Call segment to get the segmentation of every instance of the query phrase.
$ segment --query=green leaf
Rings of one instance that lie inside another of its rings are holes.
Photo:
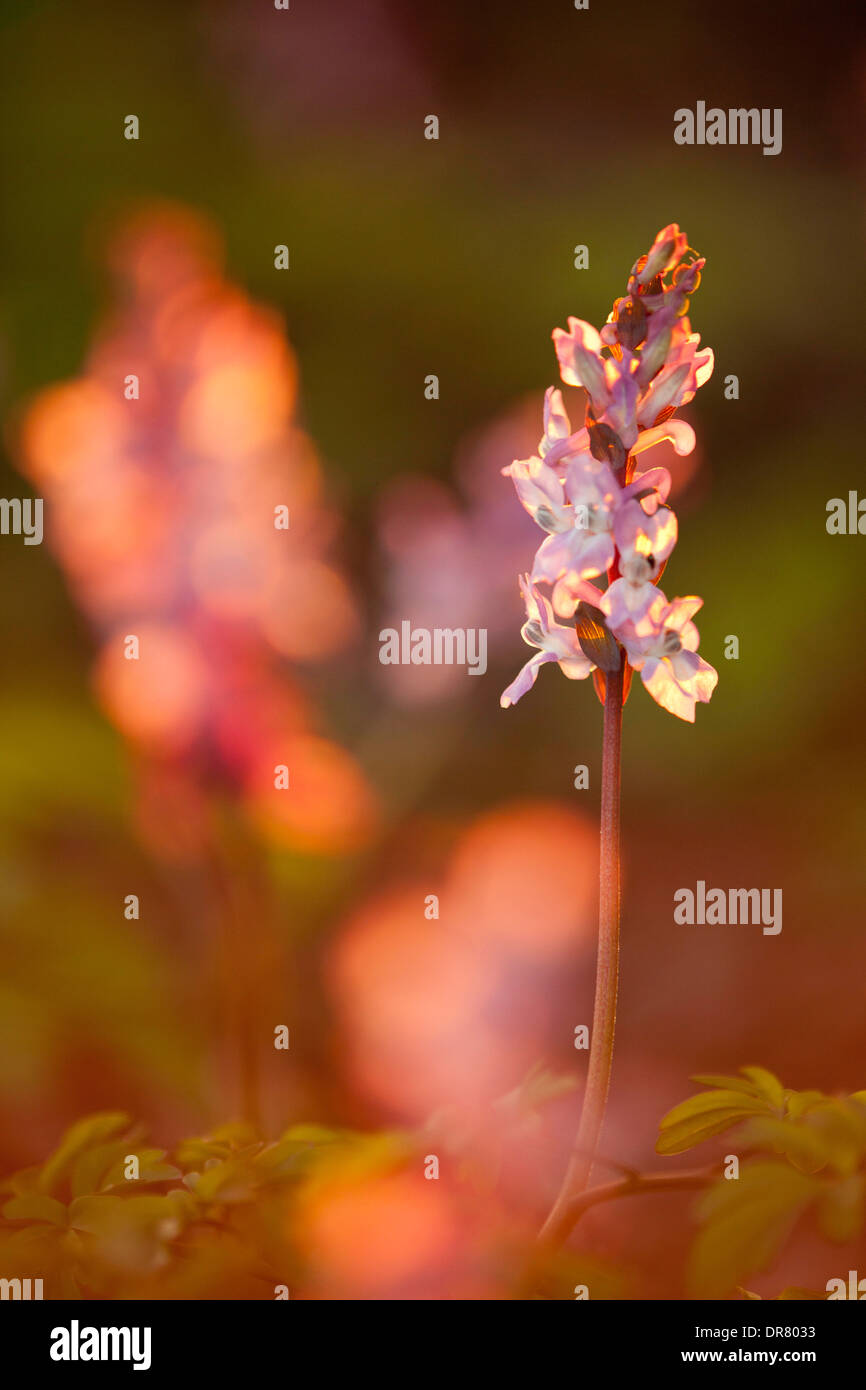
[[[765,1102],[739,1092],[719,1090],[699,1094],[679,1104],[662,1119],[656,1149],[659,1154],[670,1155],[683,1152],[752,1116],[766,1111]]]
[[[828,1169],[842,1176],[852,1176],[866,1162],[866,1107],[852,1097],[831,1097],[811,1092],[789,1094],[785,1118],[774,1115],[758,1118],[747,1124],[741,1139],[745,1145],[784,1154],[794,1166],[813,1173]]]
[[[712,1088],[737,1091],[765,1100],[768,1105],[779,1110],[783,1109],[788,1093],[774,1074],[759,1066],[745,1066],[740,1068],[742,1076],[711,1075],[694,1075],[689,1078],[699,1084]]]
[[[784,1111],[787,1094],[778,1078],[761,1066],[740,1067],[742,1075],[737,1077],[713,1074],[694,1075],[692,1080],[711,1089],[682,1102],[662,1119],[656,1150],[662,1155],[682,1152],[754,1115],[777,1117]]]
[[[130,1118],[123,1112],[99,1112],[74,1123],[65,1133],[58,1148],[43,1166],[39,1180],[40,1191],[49,1192],[62,1181],[75,1158],[85,1150],[94,1147],[128,1127]]]
[[[195,1195],[201,1201],[208,1203],[223,1203],[232,1204],[245,1202],[252,1199],[261,1181],[250,1160],[243,1158],[232,1158],[208,1167],[198,1178],[194,1188]]]
[[[301,1144],[311,1144],[317,1146],[326,1145],[338,1141],[344,1137],[346,1132],[314,1123],[300,1123],[291,1127],[283,1134],[282,1139]]]
[[[1,1211],[5,1220],[14,1221],[44,1222],[57,1226],[65,1226],[67,1222],[67,1209],[64,1204],[51,1197],[44,1195],[31,1194],[14,1198],[5,1204]]]
[[[809,1134],[821,1156],[821,1166],[831,1168],[841,1175],[850,1176],[862,1166],[866,1157],[866,1110],[860,1103],[849,1098],[824,1096],[801,1114],[791,1118],[791,1127],[800,1132]]]
[[[789,1117],[798,1118],[826,1100],[824,1093],[817,1091],[808,1091],[798,1092],[794,1091],[788,1094],[787,1101],[787,1110]]]
[[[167,1247],[180,1235],[187,1220],[194,1211],[195,1203],[187,1192],[174,1192],[163,1196],[145,1195],[124,1198],[104,1195],[77,1198],[69,1207],[69,1225],[87,1237],[88,1257],[105,1266],[135,1275],[148,1274],[164,1266],[167,1258]]]
[[[178,1180],[181,1176],[180,1170],[175,1166],[162,1162],[166,1151],[153,1148],[130,1148],[124,1144],[126,1152],[103,1174],[99,1190],[105,1192],[117,1187],[133,1191],[147,1184]],[[126,1162],[131,1153],[138,1157],[139,1175],[138,1179],[129,1179],[125,1176]]]
[[[752,1082],[742,1077],[711,1074],[698,1074],[690,1076],[690,1080],[706,1087],[739,1092],[753,1097],[757,1094],[755,1086]]]
[[[816,1199],[820,1191],[819,1181],[792,1168],[781,1160],[761,1159],[742,1167],[739,1179],[720,1179],[701,1200],[699,1211],[704,1224],[694,1244],[689,1269],[689,1283],[699,1297],[719,1297],[736,1287],[743,1277],[766,1268],[775,1258],[797,1221]]]
[[[39,1190],[39,1182],[42,1171],[40,1165],[35,1165],[19,1170],[0,1182],[0,1194],[7,1194],[24,1196]]]
[[[816,1173],[826,1166],[828,1160],[825,1147],[819,1135],[789,1119],[784,1120],[771,1116],[762,1116],[747,1122],[740,1137],[740,1142],[744,1148],[760,1150],[784,1155],[794,1166],[811,1173]]]
[[[335,1179],[353,1181],[396,1170],[404,1166],[415,1150],[415,1141],[404,1132],[384,1130],[370,1133],[345,1132],[339,1143],[324,1146],[318,1150],[305,1175],[306,1181],[313,1187],[319,1183],[326,1185]]]
[[[139,1126],[129,1130],[121,1137],[85,1150],[76,1157],[70,1166],[69,1179],[71,1195],[75,1197],[95,1194],[103,1190],[105,1173],[122,1161],[129,1152],[135,1152],[136,1140],[142,1135]]]
[[[826,1143],[830,1165],[842,1174],[850,1175],[860,1167],[866,1158],[866,1110],[861,1103],[842,1097],[827,1098],[825,1103],[815,1108],[803,1122],[818,1129]]]
[[[232,1122],[216,1129],[209,1135],[185,1140],[178,1145],[173,1156],[182,1169],[202,1168],[209,1159],[223,1159],[235,1154],[261,1146],[261,1140],[256,1130],[245,1122]]]
[[[299,1175],[320,1159],[321,1154],[344,1139],[344,1132],[313,1124],[301,1124],[291,1127],[277,1142],[265,1146],[255,1158],[255,1165],[266,1175]]]
[[[863,1227],[864,1207],[864,1175],[860,1174],[839,1180],[831,1181],[820,1196],[817,1211],[818,1224],[826,1238],[834,1242],[845,1243],[858,1237]]]
[[[759,1066],[744,1066],[739,1069],[753,1084],[757,1093],[765,1099],[769,1105],[777,1109],[782,1110],[785,1104],[786,1092],[778,1078],[768,1070]]]

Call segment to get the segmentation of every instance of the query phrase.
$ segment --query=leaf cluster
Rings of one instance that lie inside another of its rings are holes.
[[[274,1297],[274,1287],[297,1279],[302,1262],[293,1240],[293,1205],[317,1183],[338,1172],[343,1179],[398,1168],[412,1150],[405,1136],[388,1133],[367,1135],[310,1124],[295,1124],[273,1142],[264,1140],[245,1124],[227,1124],[205,1136],[184,1140],[172,1154],[146,1145],[143,1129],[122,1112],[102,1112],[75,1122],[43,1164],[20,1171],[0,1183],[0,1273],[7,1277],[42,1277],[47,1298],[153,1297],[162,1298]],[[138,1179],[125,1177],[129,1156],[138,1158]]]
[[[713,1298],[731,1290],[747,1275],[770,1267],[799,1223],[808,1217],[828,1242],[842,1244],[858,1237],[866,1215],[866,1090],[845,1096],[786,1089],[774,1074],[759,1066],[746,1066],[738,1076],[701,1075],[691,1078],[707,1089],[676,1106],[662,1119],[656,1149],[663,1155],[680,1154],[717,1135],[736,1130],[732,1145],[740,1162],[737,1178],[720,1176],[702,1197],[698,1209],[701,1226],[691,1256],[690,1282],[696,1293]]]

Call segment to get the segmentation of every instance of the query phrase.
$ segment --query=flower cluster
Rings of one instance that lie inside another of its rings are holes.
[[[297,677],[299,670],[342,654],[358,631],[359,619],[350,586],[331,556],[338,520],[328,504],[323,473],[312,441],[298,426],[298,366],[280,321],[225,276],[219,242],[209,222],[183,207],[149,203],[119,223],[106,249],[116,285],[109,314],[77,379],[47,388],[28,406],[19,434],[20,465],[47,500],[47,539],[101,642],[95,681],[102,706],[139,755],[139,820],[152,846],[173,855],[206,835],[208,794],[231,791],[264,834],[295,849],[342,850],[365,837],[372,818],[372,795],[352,755],[318,730],[318,714]],[[275,765],[291,765],[291,797],[274,788]],[[141,643],[138,659],[128,660],[124,642],[130,633]]]
[[[503,708],[512,705],[533,685],[541,664],[555,660],[569,679],[583,679],[600,666],[605,643],[640,674],[653,699],[676,716],[693,722],[696,701],[709,701],[718,673],[696,653],[700,636],[691,619],[703,600],[693,597],[668,600],[657,583],[677,540],[677,520],[667,501],[672,481],[667,470],[656,466],[638,473],[638,456],[665,439],[680,455],[694,448],[695,434],[686,422],[672,417],[713,373],[713,352],[701,347],[688,319],[689,298],[699,285],[704,259],[695,257],[676,223],[659,231],[648,254],[638,258],[630,273],[626,294],[616,301],[602,331],[575,317],[552,333],[563,382],[586,391],[585,427],[573,432],[560,389],[550,387],[545,394],[543,435],[534,457],[516,460],[502,472],[512,478],[522,505],[547,535],[537,551],[531,573],[520,579],[527,615],[521,636],[538,650],[500,697]],[[609,582],[604,592],[588,581],[604,574]],[[550,599],[538,587],[549,585]]]

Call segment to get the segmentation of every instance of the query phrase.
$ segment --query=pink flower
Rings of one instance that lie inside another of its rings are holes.
[[[586,453],[568,463],[564,492],[572,506],[565,511],[570,517],[569,527],[560,527],[539,546],[532,572],[532,581],[553,583],[553,606],[559,617],[571,617],[575,612],[583,581],[608,572],[619,550],[621,572],[637,583],[654,579],[675,545],[677,534],[676,516],[664,503],[670,489],[670,474],[660,467],[646,472],[622,489],[609,466]]]
[[[670,485],[670,476],[665,469],[654,469],[638,478],[623,494],[624,499],[614,518],[614,536],[620,556],[619,571],[627,577],[644,576],[655,579],[674,548],[678,533],[677,518],[672,509],[665,504]],[[654,475],[663,475],[657,482]]]
[[[583,654],[574,627],[560,625],[555,621],[550,603],[530,582],[528,575],[519,580],[526,608],[527,620],[520,632],[527,645],[538,648],[538,653],[529,660],[501,696],[500,703],[503,709],[513,705],[534,685],[541,665],[552,661],[557,662],[568,679],[585,679],[594,668],[592,662]]]
[[[563,402],[562,393],[558,388],[550,387],[545,393],[543,417],[544,417],[544,433],[538,447],[538,453],[541,458],[545,457],[554,445],[568,438],[571,433],[571,424]]]
[[[585,387],[590,397],[594,419],[614,430],[627,451],[637,439],[636,407],[640,388],[636,375],[640,361],[624,347],[619,358],[601,356],[603,344],[600,334],[592,325],[573,317],[568,317],[568,332],[558,328],[552,334],[563,381],[567,384]]]
[[[207,797],[231,792],[244,812],[284,843],[339,852],[367,836],[374,819],[373,797],[350,754],[318,736],[320,716],[293,671],[345,652],[360,627],[351,586],[331,556],[337,523],[314,446],[298,425],[297,364],[278,318],[224,277],[217,237],[208,222],[183,208],[148,204],[118,226],[107,253],[117,279],[113,305],[78,378],[43,390],[24,414],[17,440],[22,465],[48,502],[52,523],[49,540],[77,601],[96,629],[101,649],[94,676],[100,702],[135,748],[141,778],[140,825],[156,849],[171,854],[207,840]],[[273,767],[292,760],[292,797],[274,789]],[[140,401],[123,396],[124,377],[133,369],[142,384]],[[139,660],[126,660],[124,635],[139,637]],[[283,802],[291,805],[291,835],[280,815]],[[190,807],[199,808],[200,824],[190,825]]]
[[[568,675],[588,675],[585,656],[573,672],[566,666],[575,659],[570,629],[552,621],[552,614],[572,618],[582,599],[604,615],[609,636],[597,648],[613,657],[613,638],[659,704],[681,718],[693,721],[696,702],[710,699],[718,675],[697,653],[698,631],[690,619],[702,602],[696,598],[668,601],[655,583],[678,541],[678,521],[667,500],[672,480],[664,467],[636,473],[636,457],[666,439],[681,456],[693,451],[695,433],[685,421],[670,418],[679,407],[690,402],[713,371],[713,354],[692,331],[687,314],[690,296],[698,288],[704,259],[683,260],[691,251],[677,223],[660,230],[647,254],[634,261],[624,297],[617,299],[601,333],[584,320],[569,316],[567,330],[555,328],[552,335],[563,382],[584,388],[588,397],[585,429],[573,431],[559,391],[550,387],[545,397],[544,430],[537,458],[518,460],[502,471],[511,475],[523,505],[548,534],[538,548],[524,596],[536,609],[523,629],[524,639],[540,649],[502,698],[506,705],[533,685],[540,663],[556,659]],[[609,587],[603,592],[588,581],[606,573]],[[533,585],[542,583],[551,585],[551,605]]]
[[[571,506],[571,525],[546,539],[537,552],[532,572],[533,581],[544,581],[555,584],[562,579],[573,584],[582,579],[605,573],[612,563],[614,556],[613,523],[620,500],[621,490],[608,466],[586,453],[571,461],[567,466],[564,492]],[[574,612],[575,602],[561,607],[555,596],[556,611],[566,616]]]
[[[678,265],[688,248],[688,241],[686,235],[680,232],[678,224],[674,223],[667,226],[657,234],[643,266],[639,270],[640,260],[636,262],[631,273],[641,285],[647,284],[658,275],[664,276],[668,271]]]
[[[553,330],[552,335],[563,381],[571,385],[584,387],[589,394],[598,413],[602,412],[608,400],[608,386],[605,371],[605,361],[601,356],[602,343],[598,331],[587,322],[570,316],[568,320],[568,331],[557,328]]]
[[[641,347],[641,358],[638,375],[641,386],[646,386],[664,365],[672,351],[676,350],[681,342],[685,341],[692,335],[688,317],[678,315],[676,307],[670,305],[662,307],[649,315],[646,338]],[[616,342],[616,332],[614,328],[610,341]]]
[[[631,666],[640,672],[644,685],[658,704],[683,720],[694,722],[696,701],[708,702],[718,681],[717,671],[698,655],[699,632],[691,617],[702,605],[703,600],[694,596],[668,601],[662,591],[651,585],[645,585],[640,604],[631,616],[625,616],[623,603],[625,581],[619,579],[601,598],[599,606],[608,617],[611,630],[624,647]]]
[[[661,592],[651,581],[649,566],[645,563],[642,571],[636,564],[631,575],[621,577],[613,582],[603,594],[599,594],[596,604],[606,616],[609,629],[617,634],[633,625],[636,629],[644,621],[651,606]]]
[[[693,429],[686,421],[672,418],[664,422],[642,431],[631,451],[632,459],[636,456],[664,440],[669,441],[678,455],[686,456],[693,451],[696,441]]]
[[[691,334],[669,354],[664,365],[653,378],[648,388],[641,396],[637,412],[638,425],[649,428],[665,410],[687,404],[693,399],[697,390],[712,374],[714,363],[714,353],[708,347],[698,356],[699,334]]]
[[[512,477],[519,499],[526,510],[541,528],[549,533],[566,532],[573,526],[573,511],[566,498],[564,486],[553,470],[539,456],[523,460],[516,460],[502,472]]]

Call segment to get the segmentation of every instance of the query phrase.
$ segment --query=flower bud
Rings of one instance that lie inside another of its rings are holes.
[[[588,408],[586,417],[589,436],[589,446],[591,454],[597,461],[606,463],[614,470],[621,468],[626,462],[627,452],[617,433],[607,423],[597,423]]]
[[[601,611],[582,600],[578,605],[575,617],[575,628],[582,652],[593,664],[603,671],[617,671],[620,667],[622,658],[619,646],[607,627],[604,615]]]
[[[646,284],[658,275],[663,275],[670,269],[678,264],[688,247],[687,235],[680,232],[678,224],[673,223],[667,226],[658,233],[648,255],[646,263],[637,274],[638,283],[642,285]]]
[[[647,335],[647,316],[645,308],[639,299],[627,297],[619,301],[617,312],[617,333],[619,342],[625,347],[633,351],[644,341]]]

